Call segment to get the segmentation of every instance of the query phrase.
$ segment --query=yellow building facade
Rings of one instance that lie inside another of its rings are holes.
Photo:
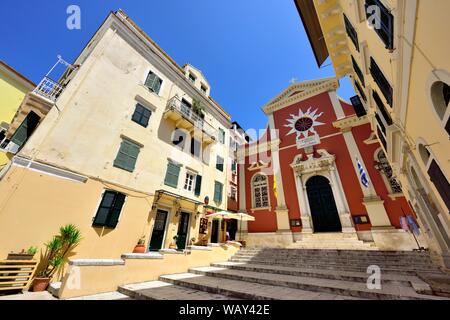
[[[64,90],[51,95],[51,89],[38,91],[46,101],[54,103],[32,135],[16,154],[9,165],[0,172],[0,256],[32,246],[42,247],[65,224],[72,223],[81,230],[83,238],[71,260],[87,259],[92,262],[104,259],[119,259],[124,254],[132,252],[139,239],[145,238],[146,251],[172,252],[170,248],[184,249],[189,246],[224,242],[225,226],[222,220],[208,219],[208,214],[227,209],[228,163],[230,116],[210,97],[211,87],[201,71],[190,65],[179,66],[122,11],[110,14],[77,59],[67,70],[57,84]]]
[[[0,112],[0,168],[8,163],[10,158],[1,146],[5,144],[6,133],[15,114],[26,94],[35,88],[35,84],[26,78],[13,68],[2,61],[0,61],[0,99],[1,103]]]
[[[450,45],[446,28],[450,2],[445,0],[297,0],[296,3],[319,65],[329,57],[338,77],[349,76],[359,98],[351,102],[358,108],[369,115],[374,136],[380,140],[393,169],[392,174],[400,181],[403,191],[418,215],[421,230],[426,236],[431,251],[442,264],[450,267],[450,119],[449,101],[450,97]]]

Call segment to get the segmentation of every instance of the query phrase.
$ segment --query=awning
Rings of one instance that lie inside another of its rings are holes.
[[[155,194],[157,198],[157,199],[161,198],[163,195],[175,198],[179,200],[183,200],[189,202],[190,202],[196,205],[200,205],[204,203],[197,200],[182,196],[179,195],[165,190],[157,190],[156,192],[155,190]]]
[[[329,55],[327,47],[320,24],[319,19],[316,12],[313,0],[295,0],[296,6],[301,18],[310,43],[312,47],[315,57],[317,63],[319,67],[325,62]]]

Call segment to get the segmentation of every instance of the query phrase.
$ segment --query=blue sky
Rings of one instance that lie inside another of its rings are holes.
[[[0,48],[0,58],[37,83],[56,61],[56,56],[60,54],[69,62],[73,61],[103,21],[109,12],[121,8],[179,64],[190,63],[202,70],[212,87],[211,95],[245,128],[265,128],[267,120],[260,108],[290,84],[290,80],[295,78],[299,81],[334,76],[332,66],[318,68],[293,0],[232,0],[222,1],[200,0],[70,0],[2,0],[2,12],[9,12],[0,18],[0,37],[2,41]],[[66,9],[71,3],[81,7],[81,30],[67,30],[66,25]],[[346,99],[354,95],[349,81],[344,79],[337,94]]]

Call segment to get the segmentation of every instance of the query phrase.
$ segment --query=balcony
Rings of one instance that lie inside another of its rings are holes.
[[[193,112],[191,108],[185,104],[177,97],[173,97],[173,98],[169,100],[164,114],[164,118],[175,122],[176,127],[181,129],[185,129],[191,132],[192,135],[198,138],[201,138],[204,143],[214,143],[217,139],[218,131],[211,125],[194,112]]]
[[[62,92],[63,92],[64,88],[62,85],[55,81],[47,77],[44,77],[39,84],[32,92],[36,94],[49,100],[53,102],[57,102],[56,101]]]

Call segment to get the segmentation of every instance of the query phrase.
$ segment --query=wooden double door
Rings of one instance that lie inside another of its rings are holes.
[[[330,183],[324,176],[314,176],[308,180],[306,184],[307,192],[311,215],[313,223],[314,232],[342,232],[342,227],[340,221],[338,212]]]

